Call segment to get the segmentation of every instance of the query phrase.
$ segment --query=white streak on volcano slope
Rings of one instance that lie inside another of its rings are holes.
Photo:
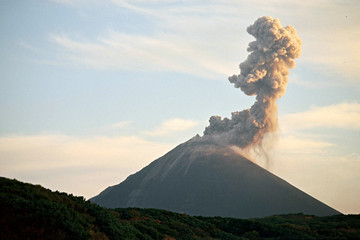
[[[229,77],[229,81],[234,84],[235,88],[239,88],[248,96],[256,95],[256,101],[250,108],[239,112],[233,112],[231,119],[225,118],[223,119],[219,116],[212,116],[209,121],[210,125],[204,130],[204,139],[212,139],[222,144],[233,145],[243,148],[250,146],[260,146],[265,133],[276,132],[278,123],[276,99],[281,97],[285,93],[288,80],[289,68],[295,67],[294,59],[300,56],[301,50],[301,41],[297,34],[296,30],[291,26],[282,27],[278,19],[266,16],[256,20],[255,23],[247,28],[247,32],[255,37],[255,41],[249,43],[248,50],[250,53],[245,61],[240,64],[240,74]]]

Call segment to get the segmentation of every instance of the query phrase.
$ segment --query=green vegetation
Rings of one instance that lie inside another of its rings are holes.
[[[242,239],[360,239],[360,215],[340,215],[329,217],[317,217],[298,214],[275,216],[259,219],[242,219],[211,217],[194,217],[183,214],[154,209],[140,209],[136,208],[116,209],[106,209],[87,201],[82,197],[77,197],[65,193],[53,192],[42,187],[0,177],[0,239],[115,239],[159,239],[163,240],[180,239],[227,239],[231,240]]]

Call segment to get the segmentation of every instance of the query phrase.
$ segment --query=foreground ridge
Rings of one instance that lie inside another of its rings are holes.
[[[273,239],[360,239],[360,215],[339,215],[328,217],[319,217],[301,214],[281,215],[258,219],[243,219],[212,217],[194,217],[189,215],[154,209],[127,208],[123,209],[106,209],[87,201],[82,197],[78,197],[64,193],[53,192],[38,185],[34,185],[0,177],[0,239],[116,239],[236,239],[256,239],[260,238]]]

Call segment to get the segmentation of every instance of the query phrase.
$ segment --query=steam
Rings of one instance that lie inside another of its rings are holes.
[[[245,61],[240,64],[240,74],[229,77],[229,81],[234,84],[235,88],[239,88],[248,96],[256,95],[256,100],[250,109],[232,113],[231,119],[225,118],[223,119],[219,116],[212,116],[209,121],[210,125],[204,130],[204,136],[218,140],[225,144],[237,146],[241,148],[260,145],[266,133],[275,132],[278,127],[276,99],[284,95],[288,81],[289,68],[294,68],[295,64],[294,59],[300,56],[301,50],[301,41],[297,34],[296,30],[291,26],[282,27],[279,20],[268,16],[264,16],[256,20],[255,23],[247,28],[247,32],[255,37],[255,41],[249,43],[247,51],[250,53]]]

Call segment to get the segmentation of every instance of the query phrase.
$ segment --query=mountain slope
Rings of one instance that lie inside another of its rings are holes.
[[[128,177],[124,182],[108,188],[90,200],[102,206],[111,208],[124,207],[158,208],[192,215],[234,217],[244,218],[269,216],[277,214],[300,213],[324,216],[339,214],[339,212],[317,200],[248,160],[229,148],[210,142],[203,141],[200,137],[196,137],[178,146],[162,157],[156,160],[137,173]]]

